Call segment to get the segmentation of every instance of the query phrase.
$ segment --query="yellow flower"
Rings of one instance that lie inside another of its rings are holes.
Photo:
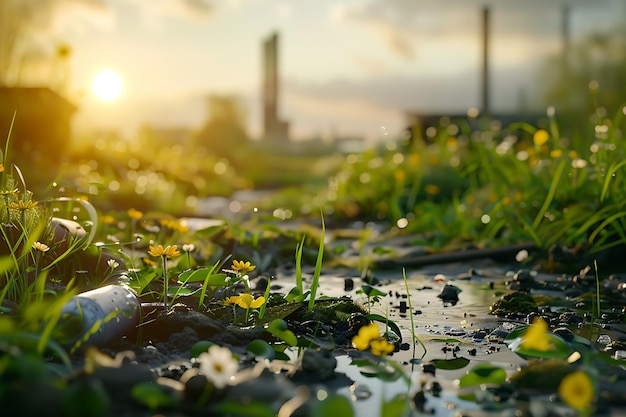
[[[575,371],[568,374],[562,379],[558,389],[558,392],[561,398],[571,407],[577,409],[583,409],[587,407],[592,403],[594,396],[594,389],[592,381],[588,374],[583,371]]]
[[[152,267],[156,267],[158,263],[148,258],[142,258],[142,261],[148,266]]]
[[[38,241],[37,241],[33,243],[32,248],[41,252],[47,252],[50,248],[49,246],[45,244]]]
[[[127,212],[128,216],[132,219],[140,220],[143,216],[143,213],[133,208],[131,208],[127,210]]]
[[[20,200],[16,203],[10,203],[9,206],[12,209],[21,210],[25,210],[33,208],[37,206],[38,202],[30,200],[26,201]]]
[[[177,245],[166,246],[165,249],[161,244],[156,247],[150,245],[148,253],[152,256],[159,257],[157,256],[162,256],[177,257],[181,255],[181,252],[177,250]]]
[[[113,216],[109,215],[105,215],[103,216],[102,216],[101,220],[103,224],[111,224],[115,223],[115,219]]]
[[[258,308],[262,306],[265,302],[265,298],[262,296],[255,299],[252,295],[248,294],[240,294],[242,295],[228,297],[225,301],[229,304],[235,304],[246,310],[250,308]]]
[[[375,323],[370,323],[370,324],[363,326],[359,329],[358,334],[352,338],[352,343],[355,348],[362,351],[368,350],[372,341],[380,338],[380,335],[378,325]]]
[[[374,323],[371,323],[360,328],[358,334],[352,338],[352,343],[355,348],[362,351],[370,350],[372,354],[379,356],[384,356],[393,352],[395,348],[393,344],[388,342],[385,338],[380,336],[378,324]]]
[[[4,170],[4,165],[2,164],[0,164],[0,172],[4,172],[5,168]]]
[[[379,338],[371,341],[370,344],[370,351],[375,355],[380,356],[384,356],[388,355],[394,351],[395,346],[387,341],[387,340],[383,338]]]
[[[15,189],[9,190],[2,190],[0,191],[0,195],[7,195],[14,194],[18,192],[18,190],[16,187]]]
[[[549,139],[549,135],[547,131],[542,129],[539,129],[534,133],[533,137],[533,141],[536,146],[541,146],[547,143],[548,139]]]
[[[560,149],[555,149],[550,152],[550,157],[554,159],[561,157],[563,155],[563,151]]]
[[[253,271],[257,267],[254,265],[250,265],[252,264],[248,261],[244,262],[244,261],[233,260],[233,262],[231,266],[231,269],[237,272],[242,274]]]
[[[441,191],[439,186],[434,184],[426,184],[424,188],[424,189],[427,194],[434,195],[441,193],[439,192]]]
[[[542,318],[538,317],[533,320],[533,324],[529,327],[522,337],[522,347],[526,349],[532,349],[540,351],[546,351],[550,350],[550,339],[548,333],[548,325]]]

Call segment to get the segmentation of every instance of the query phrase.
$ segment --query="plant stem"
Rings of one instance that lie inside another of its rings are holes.
[[[167,311],[168,308],[169,310],[168,299],[168,284],[167,263],[167,257],[166,255],[162,255],[162,259],[163,281],[163,301],[165,305]]]
[[[406,271],[403,267],[403,277],[407,296],[407,300],[409,305],[410,312],[411,332],[413,339],[413,347],[415,350],[415,341],[419,342],[419,343],[424,350],[424,356],[427,351],[425,346],[421,340],[415,334],[415,328],[413,316],[413,309],[409,290],[408,281],[406,275]],[[415,356],[415,351],[412,355]]]

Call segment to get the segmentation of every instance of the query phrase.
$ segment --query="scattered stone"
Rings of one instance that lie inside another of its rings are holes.
[[[434,377],[436,373],[436,368],[435,364],[428,362],[430,363],[426,363],[422,364],[422,372],[425,374],[432,374]]]
[[[335,369],[337,365],[337,361],[330,350],[323,349],[325,350],[317,349],[306,349],[303,354],[302,359],[302,371],[307,378],[308,379],[318,381],[322,381],[330,379],[335,376]]]
[[[456,286],[450,284],[446,284],[443,288],[441,292],[438,297],[442,299],[444,303],[448,303],[454,306],[458,303],[459,299],[458,294],[463,291]]]

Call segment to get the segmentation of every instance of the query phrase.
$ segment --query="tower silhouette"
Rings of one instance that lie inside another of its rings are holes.
[[[282,143],[288,141],[288,122],[281,120],[278,115],[279,101],[279,82],[278,59],[278,34],[275,32],[263,41],[263,89],[262,93],[263,107],[263,135],[266,140],[277,143]]]

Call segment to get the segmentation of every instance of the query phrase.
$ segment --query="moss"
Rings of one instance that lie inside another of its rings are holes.
[[[366,309],[362,306],[349,299],[333,299],[323,300],[318,300],[311,311],[307,311],[304,315],[305,319],[310,320],[317,320],[326,323],[331,323],[337,321],[345,321],[351,314],[356,313],[367,314]]]
[[[502,316],[512,313],[523,313],[527,314],[533,312],[537,312],[537,306],[533,298],[525,292],[518,291],[503,296],[490,307],[490,313],[495,315]]]
[[[519,389],[529,389],[542,392],[549,393],[556,391],[563,377],[567,374],[572,371],[571,364],[559,359],[549,359],[547,360],[539,360],[531,361],[516,374],[511,376],[510,380],[515,387]]]

